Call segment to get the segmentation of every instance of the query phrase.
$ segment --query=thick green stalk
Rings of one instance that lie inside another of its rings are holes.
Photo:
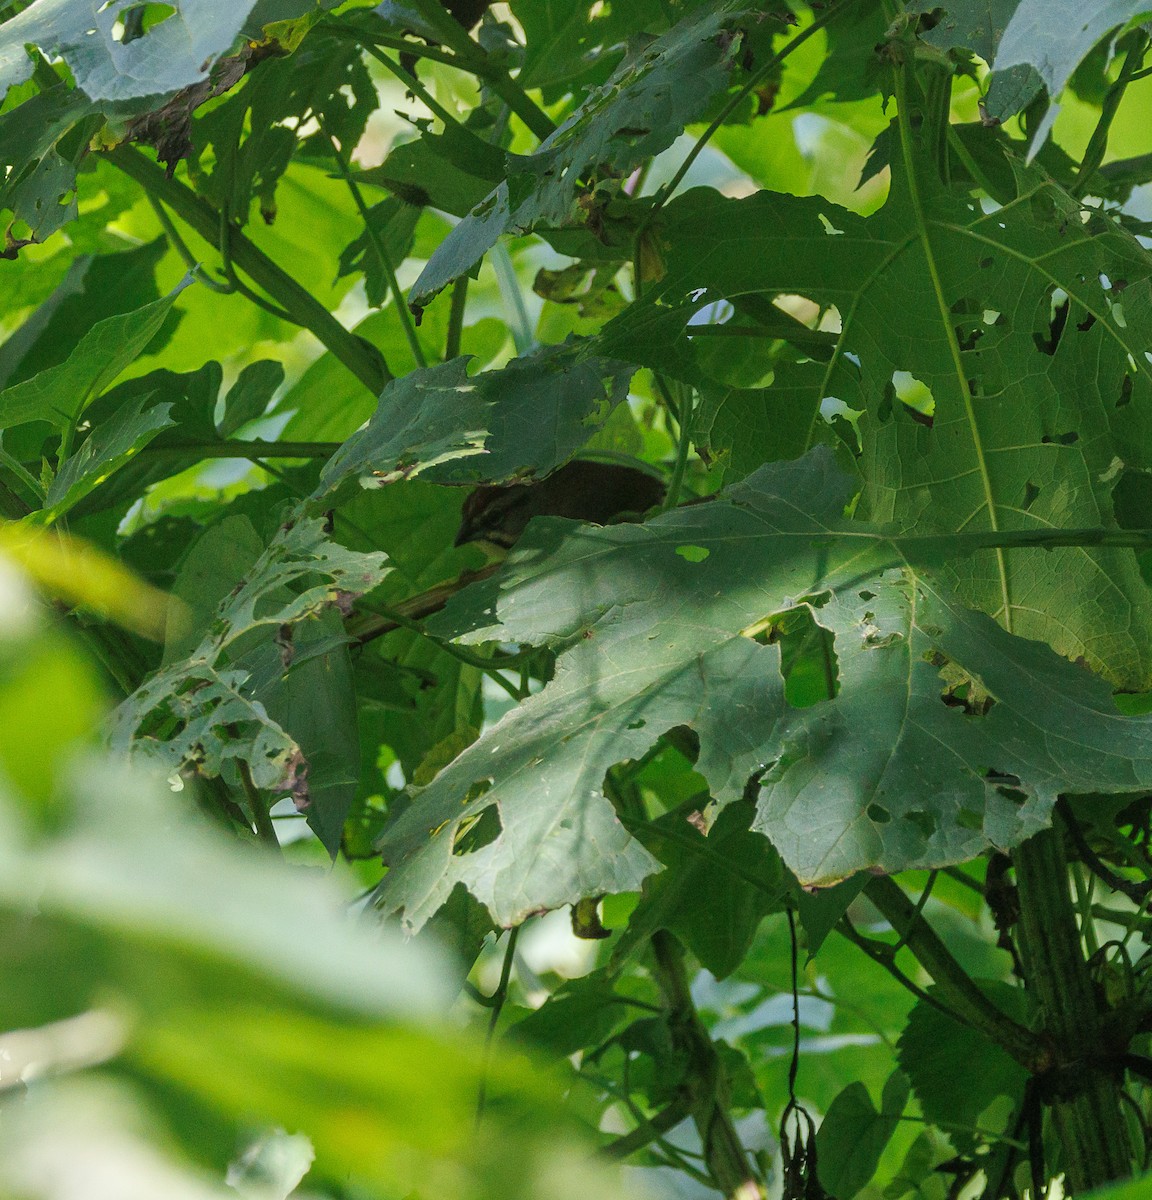
[[[383,358],[375,348],[339,323],[324,305],[237,229],[231,229],[228,240],[231,260],[282,307],[297,323],[311,331],[374,395],[378,395],[393,377]],[[202,238],[214,245],[219,244],[220,216],[212,206],[133,147],[122,144],[105,153],[104,157],[175,213]]]
[[[652,944],[656,962],[656,975],[667,1004],[672,1036],[678,1048],[686,1054],[690,1111],[702,1142],[705,1162],[713,1179],[725,1196],[739,1200],[762,1200],[766,1193],[736,1132],[728,1107],[728,1084],[727,1073],[692,1001],[681,948],[671,933],[662,930],[653,935]]]
[[[897,884],[889,877],[878,877],[869,883],[866,895],[897,932],[904,944],[936,984],[943,1003],[960,1018],[998,1044],[1018,1062],[1033,1071],[1041,1062],[1042,1048],[1036,1037],[999,1010],[966,973],[938,936]]]
[[[1020,905],[1017,935],[1036,1023],[1047,1046],[1048,1064],[1041,1078],[1063,1155],[1068,1191],[1075,1196],[1132,1173],[1132,1153],[1121,1097],[1121,1076],[1111,1059],[1114,1053],[1104,1042],[1094,986],[1083,954],[1069,887],[1068,870],[1060,829],[1054,827],[1027,840],[1012,853]]]

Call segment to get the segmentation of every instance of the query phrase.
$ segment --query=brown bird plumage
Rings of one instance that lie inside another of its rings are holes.
[[[485,486],[475,489],[464,502],[456,545],[482,540],[503,547],[510,547],[519,539],[532,517],[549,515],[602,524],[630,516],[636,518],[664,500],[665,488],[661,481],[644,471],[629,467],[575,459],[541,480],[505,486]]]

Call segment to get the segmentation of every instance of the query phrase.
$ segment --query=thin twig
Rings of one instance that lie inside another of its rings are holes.
[[[364,614],[348,624],[348,631],[355,642],[362,646],[397,629],[409,627],[409,622],[417,621],[442,610],[454,594],[470,584],[491,577],[499,568],[499,562],[478,570],[465,572],[455,579],[442,583],[392,607],[386,614]]]
[[[938,874],[937,870],[931,870],[927,880],[915,907],[912,923],[909,928],[921,917],[934,887]],[[906,945],[907,930],[899,936],[893,950],[893,956]]]
[[[273,442],[254,439],[250,440],[227,440],[206,443],[186,442],[175,442],[158,445],[152,444],[141,448],[137,453],[137,458],[152,457],[185,457],[203,459],[235,458],[256,461],[267,458],[289,458],[302,459],[331,457],[340,447],[342,443],[332,442]]]
[[[147,199],[154,212],[169,243],[184,263],[187,270],[203,285],[218,294],[232,294],[235,290],[232,285],[211,278],[201,262],[196,259],[179,233],[164,207],[157,198],[150,193],[146,192]]]
[[[421,101],[429,110],[446,125],[463,127],[460,121],[437,101],[418,79],[397,62],[371,44],[365,43],[364,47],[367,53],[399,79],[413,96]]]
[[[878,876],[867,886],[866,895],[904,940],[908,949],[934,981],[951,1009],[960,1015],[965,1023],[982,1032],[1028,1069],[1032,1069],[1040,1060],[1042,1050],[1037,1036],[1010,1018],[996,1006],[963,969],[944,943],[922,916],[916,917],[914,907],[894,880],[886,876]]]
[[[601,1149],[600,1155],[612,1160],[621,1160],[659,1139],[665,1133],[679,1124],[690,1115],[691,1106],[686,1097],[680,1096],[673,1100],[662,1110],[631,1131]]]
[[[502,66],[492,61],[488,54],[450,14],[435,0],[411,0],[423,18],[435,28],[439,39],[459,56],[460,66],[484,79],[492,89],[524,122],[531,132],[541,139],[546,138],[555,128],[553,123]]]

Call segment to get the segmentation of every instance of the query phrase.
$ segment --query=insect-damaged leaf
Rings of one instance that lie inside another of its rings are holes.
[[[310,646],[307,654],[292,653],[291,626],[349,601],[376,585],[386,574],[385,555],[352,552],[328,540],[321,521],[304,519],[284,527],[247,573],[242,581],[219,605],[208,630],[186,657],[170,663],[150,678],[118,708],[109,727],[114,747],[160,765],[167,771],[191,770],[213,778],[237,761],[245,764],[257,788],[291,791],[302,808],[308,803],[307,762],[298,742],[272,718],[258,696],[281,677],[343,644],[342,634]],[[277,631],[285,660],[268,669],[269,626]],[[264,662],[266,679],[254,679],[251,669]],[[282,693],[280,706],[290,711],[289,701]],[[322,833],[338,837],[338,830],[325,829]]]
[[[503,925],[586,896],[635,888],[659,864],[627,834],[601,788],[610,765],[643,754],[662,732],[686,725],[700,737],[699,771],[721,804],[760,788],[754,828],[767,835],[803,883],[828,884],[861,869],[894,871],[964,861],[991,846],[1010,847],[1044,826],[1059,791],[1137,789],[1152,779],[1149,719],[1121,717],[1105,684],[1037,643],[1011,636],[903,562],[908,543],[840,516],[853,488],[823,449],[798,462],[766,467],[713,503],[672,510],[643,526],[585,527],[540,522],[510,558],[503,574],[461,593],[432,626],[465,640],[546,644],[559,652],[555,679],[499,722],[421,791],[382,842],[389,868],[378,901],[418,928],[462,881]],[[834,699],[795,709],[786,699],[779,647],[748,636],[809,597],[818,622],[834,634],[840,688]],[[455,844],[464,827],[492,809],[499,819],[495,836],[465,854]]]
[[[718,300],[772,302],[802,295],[826,311],[839,328],[831,354],[777,363],[764,404],[806,446],[829,435],[827,405],[860,413],[862,513],[909,528],[976,531],[1113,527],[1112,488],[1122,468],[1147,469],[1152,438],[1152,359],[1145,353],[1152,316],[1152,256],[1109,220],[1085,209],[1039,172],[1020,172],[1017,200],[986,213],[965,189],[946,189],[925,170],[912,177],[896,162],[890,200],[876,215],[865,219],[821,200],[762,192],[736,201],[699,188],[671,202],[662,223],[667,275],[591,344],[597,351],[690,376],[701,364],[699,326],[686,323]],[[960,596],[1026,637],[1040,638],[1069,658],[1080,658],[1121,687],[1142,691],[1152,682],[1152,603],[1131,550],[1071,546],[1049,552],[991,550],[956,561],[945,576]]]
[[[127,23],[133,19],[134,0],[112,0],[108,3],[78,3],[73,0],[37,0],[0,27],[0,93],[30,77],[34,66],[26,48],[35,44],[50,58],[60,56],[68,64],[77,87],[93,100],[122,100],[165,95],[205,79],[214,60],[231,47],[255,5],[254,0],[210,0],[193,4],[186,0],[177,0],[165,18],[132,37]],[[303,12],[311,4],[300,2],[280,7]]]

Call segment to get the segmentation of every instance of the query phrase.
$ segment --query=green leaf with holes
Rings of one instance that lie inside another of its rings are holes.
[[[105,4],[77,3],[72,0],[36,0],[0,27],[0,93],[30,77],[34,66],[26,47],[36,46],[51,58],[59,56],[67,63],[77,87],[94,101],[120,101],[167,94],[206,80],[212,63],[233,46],[255,4],[255,0],[194,5],[179,2],[164,6],[163,18],[132,36],[132,10],[144,7],[135,0],[114,0]],[[304,2],[280,7],[282,16],[294,15],[283,11],[287,6],[302,11],[313,6]]]
[[[889,872],[963,862],[991,846],[1010,847],[1044,827],[1059,792],[1137,790],[1152,781],[1151,718],[1121,716],[1105,683],[1041,645],[1009,634],[909,563],[965,548],[960,540],[903,538],[841,516],[853,487],[822,449],[797,462],[766,467],[710,504],[680,508],[640,526],[581,527],[557,520],[535,524],[499,575],[470,587],[429,623],[435,632],[475,643],[493,640],[548,645],[559,655],[554,680],[503,718],[414,796],[381,845],[390,870],[377,893],[382,906],[418,928],[461,882],[505,925],[590,895],[636,889],[661,864],[631,835],[603,789],[611,765],[644,754],[663,732],[685,725],[699,736],[698,771],[719,803],[756,796],[755,830],[766,835],[803,884],[828,885],[864,868]],[[798,707],[789,700],[780,644],[773,644],[780,613],[804,608],[833,638],[836,696]],[[461,841],[483,816],[486,838]]]
[[[308,761],[297,739],[270,715],[261,698],[286,674],[332,652],[350,692],[350,674],[339,655],[345,640],[342,630],[320,637],[315,619],[344,606],[379,583],[388,572],[385,555],[353,552],[329,540],[319,519],[302,519],[286,524],[217,607],[200,640],[189,653],[153,674],[117,709],[110,723],[112,745],[171,774],[185,769],[211,778],[242,765],[257,788],[292,793],[301,808],[309,804]],[[287,721],[300,696],[279,688],[279,705]],[[297,653],[293,628],[311,619],[303,628],[308,652]],[[324,839],[332,846],[338,838],[338,829],[322,821]],[[319,742],[330,741],[312,720],[309,727]],[[331,782],[339,791],[347,776]],[[349,796],[338,801],[346,808]]]
[[[897,162],[889,202],[875,215],[864,219],[821,200],[763,193],[735,201],[698,189],[669,204],[657,234],[667,247],[665,278],[591,344],[596,352],[653,364],[654,355],[689,377],[714,339],[697,335],[716,300],[788,304],[802,296],[826,311],[825,325],[839,326],[831,352],[777,361],[762,409],[788,425],[788,453],[836,436],[830,423],[841,412],[858,413],[864,515],[902,527],[971,532],[1115,527],[1111,491],[1123,469],[1148,470],[1152,437],[1152,361],[1143,332],[1152,316],[1152,256],[1131,236],[1079,205],[1039,172],[1019,171],[1015,201],[986,213],[964,188],[947,189],[920,165],[912,175]],[[943,576],[959,595],[1024,637],[1041,639],[1128,690],[1152,685],[1152,600],[1131,550],[1080,546],[1041,552],[991,550],[955,561]],[[654,326],[661,340],[655,348],[647,335]]]

